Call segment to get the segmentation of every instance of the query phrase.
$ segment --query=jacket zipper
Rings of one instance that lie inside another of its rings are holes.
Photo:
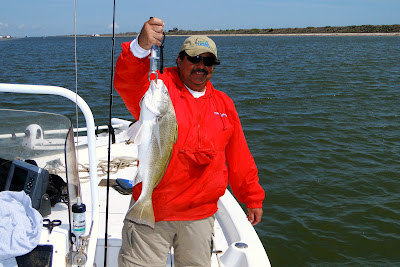
[[[197,98],[195,100],[197,105],[198,111],[198,148],[201,148],[201,131],[200,127],[201,119],[201,112],[199,102]]]

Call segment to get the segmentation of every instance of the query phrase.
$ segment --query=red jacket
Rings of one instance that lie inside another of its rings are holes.
[[[247,145],[243,131],[233,101],[224,93],[215,89],[212,84],[208,81],[205,95],[197,99],[188,91],[179,77],[177,67],[165,69],[163,74],[159,74],[159,79],[163,80],[169,91],[171,99],[175,109],[178,125],[178,139],[173,148],[170,162],[162,180],[153,192],[153,202],[156,221],[169,220],[197,220],[212,216],[217,210],[217,201],[225,192],[228,182],[234,194],[240,202],[245,203],[248,208],[261,208],[265,194],[259,183],[257,167]],[[117,61],[115,73],[114,85],[131,114],[138,120],[140,112],[139,103],[149,86],[148,76],[149,68],[149,58],[140,59],[135,57],[130,50],[130,43],[122,43],[123,50]],[[133,196],[135,200],[140,196],[141,183],[133,188]]]

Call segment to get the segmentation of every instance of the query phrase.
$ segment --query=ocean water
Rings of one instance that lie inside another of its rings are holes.
[[[400,37],[285,37],[271,36],[235,37],[213,37],[217,44],[221,65],[216,67],[212,81],[216,88],[225,92],[235,101],[248,143],[259,169],[260,182],[266,192],[263,220],[256,228],[273,266],[400,266],[400,47]],[[74,38],[49,37],[45,39],[29,38],[0,41],[0,82],[10,83],[48,84],[65,87],[75,91]],[[97,125],[107,124],[111,77],[111,38],[77,38],[78,66],[78,92],[91,106]],[[32,96],[14,96],[3,93],[0,102],[0,108],[14,108],[22,104],[28,107],[34,106],[43,111],[59,112],[74,118],[75,107],[51,98],[44,102]],[[176,53],[185,37],[167,37],[165,44],[165,66],[175,65]],[[132,119],[115,90],[113,96],[113,117]],[[116,38],[115,61],[121,49],[120,44],[130,38]]]

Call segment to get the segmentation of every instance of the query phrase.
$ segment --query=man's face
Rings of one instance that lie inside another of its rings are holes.
[[[204,91],[207,81],[211,79],[214,67],[214,65],[210,66],[205,66],[203,60],[198,63],[191,63],[188,59],[186,54],[182,60],[178,55],[177,61],[177,65],[179,69],[179,75],[184,84],[191,89],[197,91]],[[213,53],[203,53],[199,56],[206,57],[214,57]]]

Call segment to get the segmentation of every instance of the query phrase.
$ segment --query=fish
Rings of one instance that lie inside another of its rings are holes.
[[[140,101],[140,113],[139,120],[132,125],[127,131],[128,135],[134,143],[138,145],[138,169],[133,184],[135,185],[142,182],[142,191],[137,201],[129,208],[125,218],[134,222],[148,226],[154,229],[155,223],[155,219],[152,201],[152,194],[155,187],[159,184],[163,177],[169,163],[172,153],[173,146],[176,142],[178,137],[178,126],[175,111],[167,88],[162,80],[157,79],[151,81],[148,89]]]

